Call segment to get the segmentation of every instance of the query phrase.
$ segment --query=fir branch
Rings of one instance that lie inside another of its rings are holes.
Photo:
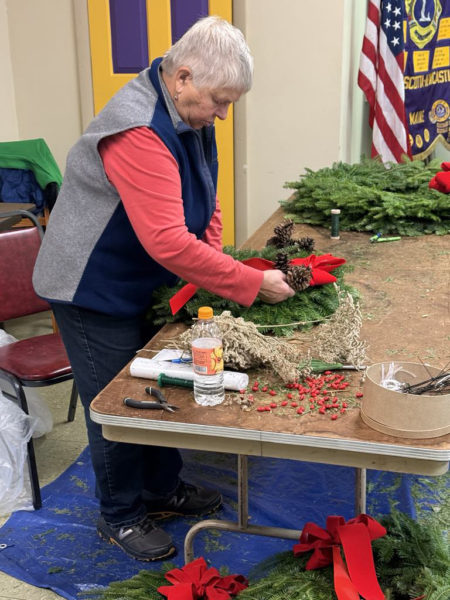
[[[128,580],[112,582],[105,590],[94,590],[86,592],[80,597],[84,600],[161,600],[163,596],[156,590],[163,585],[169,585],[164,576],[165,573],[177,567],[174,564],[165,562],[159,571],[143,570]]]
[[[239,594],[239,600],[284,600],[288,599],[315,600],[333,600],[337,597],[334,592],[332,568],[328,567],[318,570],[305,571],[305,566],[309,556],[295,557],[292,552],[283,552],[263,561],[250,573],[250,586]]]
[[[442,591],[443,580],[450,569],[450,557],[448,544],[445,540],[439,525],[434,521],[418,522],[403,513],[393,510],[391,514],[381,519],[382,524],[386,527],[388,534],[372,543],[374,558],[380,583],[384,582],[392,598],[406,599],[426,593],[429,600],[429,594]]]
[[[450,234],[450,205],[447,195],[428,187],[428,183],[440,168],[440,160],[434,160],[427,164],[420,161],[411,161],[385,166],[377,159],[363,159],[360,163],[351,165],[344,163],[334,163],[332,167],[323,168],[315,172],[310,169],[296,182],[287,182],[284,187],[295,190],[290,199],[280,202],[287,213],[286,217],[294,221],[330,227],[330,209],[341,208],[340,224],[341,230],[367,231],[410,236],[434,233],[438,235]]]

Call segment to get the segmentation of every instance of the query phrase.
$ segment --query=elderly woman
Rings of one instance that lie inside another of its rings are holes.
[[[100,511],[98,533],[138,560],[158,560],[174,553],[172,538],[152,521],[161,515],[201,516],[221,506],[220,493],[191,485],[178,478],[183,463],[177,449],[109,442],[102,436],[101,427],[89,418],[89,403],[133,357],[152,335],[144,318],[151,301],[152,291],[162,284],[172,285],[180,278],[248,307],[257,297],[272,304],[294,295],[280,270],[259,272],[222,253],[220,208],[216,196],[218,163],[214,131],[215,118],[225,119],[229,106],[252,87],[252,58],[241,32],[226,21],[216,17],[207,17],[194,24],[163,58],[159,58],[124,87],[104,107],[69,153],[64,181],[51,217],[36,265],[34,283],[37,293],[51,303],[73,370],[85,414]]]

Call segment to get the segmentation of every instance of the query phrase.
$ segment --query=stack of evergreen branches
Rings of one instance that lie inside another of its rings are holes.
[[[404,513],[395,511],[379,520],[387,528],[387,535],[372,542],[372,546],[378,581],[388,600],[408,600],[424,595],[427,600],[448,600],[450,596],[450,558],[449,545],[437,521],[432,518],[421,522],[415,521]],[[310,571],[304,569],[310,553],[296,559],[292,552],[285,552],[271,557],[259,564],[249,576],[250,586],[239,594],[238,600],[332,600],[336,598],[334,590],[332,566]],[[172,563],[165,563],[160,571],[142,571],[131,579],[121,582],[114,582],[105,591],[89,594],[88,598],[102,600],[162,600],[162,596],[157,592],[157,587],[168,584],[163,574],[175,567]]]
[[[340,225],[342,230],[348,230],[408,236],[415,236],[425,234],[435,234],[442,235],[450,233],[450,196],[428,187],[429,182],[440,169],[440,161],[436,159],[426,164],[421,161],[411,161],[385,166],[379,159],[364,159],[358,164],[335,163],[331,168],[323,168],[315,172],[308,168],[298,181],[285,183],[286,188],[295,190],[291,198],[281,203],[289,218],[295,222],[330,227],[330,209],[341,208]]]
[[[179,321],[191,324],[193,318],[197,316],[199,306],[211,306],[214,310],[215,314],[219,314],[225,310],[230,311],[232,315],[254,323],[258,326],[261,333],[270,332],[279,336],[291,335],[295,329],[307,328],[322,321],[334,313],[339,305],[338,291],[335,286],[329,284],[320,286],[310,287],[281,303],[271,305],[256,299],[252,306],[246,307],[215,295],[202,289],[198,290],[194,297],[174,316],[170,312],[169,300],[186,282],[182,281],[175,287],[162,286],[154,292],[153,301],[149,317],[156,325],[162,325],[169,322]],[[255,256],[274,261],[277,254],[280,250],[272,246],[265,247],[262,251],[250,250],[238,250],[231,246],[224,248],[224,252],[239,260],[243,260]],[[337,268],[333,271],[340,289],[348,292],[355,298],[359,297],[356,289],[344,283],[344,274],[347,266]],[[296,246],[282,248],[290,258],[310,256],[308,252],[300,250]]]

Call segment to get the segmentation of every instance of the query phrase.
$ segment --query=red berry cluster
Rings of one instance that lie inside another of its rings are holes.
[[[259,412],[272,412],[279,408],[293,408],[298,415],[315,412],[324,415],[329,413],[331,420],[336,420],[339,414],[345,414],[348,407],[353,403],[353,399],[340,400],[336,394],[345,390],[351,383],[345,380],[345,375],[334,373],[326,370],[321,376],[316,377],[312,376],[306,377],[302,383],[289,383],[285,386],[289,391],[278,392],[267,385],[261,385],[257,380],[253,384],[251,390],[256,393],[261,392],[268,394],[274,398],[268,403],[259,404],[255,409]],[[247,398],[250,403],[254,402],[253,394],[247,394]],[[354,396],[358,399],[364,395],[359,391]],[[283,396],[283,399],[276,401],[274,396]],[[246,390],[240,390],[241,397],[246,394]]]

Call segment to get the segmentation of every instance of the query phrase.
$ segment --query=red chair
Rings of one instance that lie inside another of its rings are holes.
[[[43,234],[42,228],[34,215],[25,211],[18,211],[22,217],[27,216],[32,222],[32,227],[10,229],[0,232],[0,324],[11,319],[51,310],[50,305],[35,294],[32,282],[32,273]],[[29,413],[24,387],[41,387],[56,384],[73,378],[71,367],[59,333],[53,333],[31,337],[0,347],[0,379],[7,380],[14,393],[2,393],[8,398],[17,402],[25,413]],[[31,438],[27,449],[34,509],[42,507],[40,488],[33,443]],[[74,421],[78,393],[74,382],[72,388],[67,420]]]

